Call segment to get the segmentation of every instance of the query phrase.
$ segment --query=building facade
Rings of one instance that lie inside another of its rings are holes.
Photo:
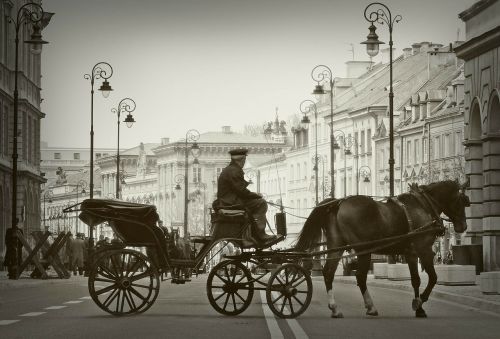
[[[16,214],[20,218],[18,226],[27,234],[40,228],[40,185],[45,181],[40,172],[40,122],[45,115],[41,109],[41,55],[33,52],[31,46],[22,42],[30,39],[31,31],[28,26],[22,25],[19,34],[19,48],[18,63],[19,71],[17,75],[18,85],[18,125],[17,138],[18,144],[17,190],[16,203],[17,209]],[[5,232],[12,224],[12,197],[13,191],[12,184],[13,180],[12,163],[14,127],[14,94],[15,60],[15,27],[10,18],[16,18],[18,11],[25,2],[15,0],[0,2],[0,25],[1,29],[0,42],[0,263],[2,263],[5,250]],[[48,24],[49,18],[43,24]]]
[[[466,42],[456,49],[457,56],[465,61],[465,116],[466,174],[470,180],[470,186],[468,194],[471,200],[471,206],[468,212],[468,241],[473,244],[481,244],[483,248],[484,267],[485,271],[500,271],[500,71],[500,2],[496,0],[479,1],[458,16],[466,23]]]

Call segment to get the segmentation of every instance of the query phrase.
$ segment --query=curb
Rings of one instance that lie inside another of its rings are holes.
[[[468,306],[495,313],[500,314],[500,303],[495,301],[491,301],[479,298],[442,291],[434,289],[431,294],[431,298],[435,297],[444,300]],[[413,292],[413,288],[410,286],[402,284],[395,284],[380,282],[368,278],[367,285],[375,287],[392,289],[403,290]],[[356,281],[352,279],[343,279],[341,275],[340,277],[335,277],[335,282],[346,284],[357,285]]]

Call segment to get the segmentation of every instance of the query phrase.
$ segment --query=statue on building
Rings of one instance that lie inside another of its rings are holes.
[[[62,185],[66,183],[67,183],[66,175],[65,172],[62,167],[58,167],[56,171],[57,178],[56,183],[58,185]]]
[[[139,148],[139,152],[137,166],[137,177],[142,178],[144,178],[146,174],[146,166],[147,168],[146,159],[146,152],[144,148],[144,145],[141,141]]]

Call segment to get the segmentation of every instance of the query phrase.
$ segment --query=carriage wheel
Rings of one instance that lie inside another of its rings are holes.
[[[312,297],[312,281],[308,271],[299,265],[290,263],[283,265],[270,276],[266,290],[266,297],[268,305],[274,314],[282,318],[295,318],[304,312],[309,305]]]
[[[226,260],[216,265],[210,272],[207,281],[207,295],[210,303],[215,310],[221,314],[233,316],[241,313],[249,307],[254,293],[254,287],[251,274],[247,267],[238,261]]]
[[[157,270],[142,253],[133,250],[123,249],[119,250],[109,251],[97,257],[89,275],[88,284],[90,295],[94,301],[100,308],[109,313],[116,316],[143,312],[150,308],[158,296],[160,280]]]

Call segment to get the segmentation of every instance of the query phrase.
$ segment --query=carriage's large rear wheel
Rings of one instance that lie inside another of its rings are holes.
[[[109,313],[117,316],[122,315],[144,312],[152,305],[158,296],[160,280],[156,267],[149,262],[147,258],[142,253],[132,250],[123,249],[119,250],[112,250],[102,254],[97,257],[91,270],[89,276],[88,284],[90,295],[94,301],[100,308]]]
[[[270,276],[266,290],[266,297],[268,305],[273,313],[279,317],[284,318],[295,318],[304,312],[309,305],[312,297],[312,281],[309,272],[299,265],[290,263],[283,265]]]
[[[221,314],[233,316],[241,313],[248,308],[252,299],[254,291],[254,287],[250,271],[240,261],[226,260],[216,265],[210,272],[207,281],[207,295],[210,303],[215,310]]]

